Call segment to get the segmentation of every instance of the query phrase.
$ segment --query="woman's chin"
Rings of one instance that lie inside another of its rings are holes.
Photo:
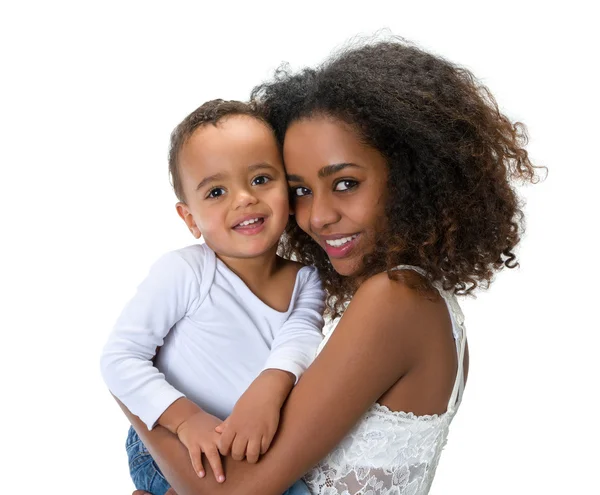
[[[335,271],[340,275],[346,277],[350,277],[355,276],[359,274],[361,268],[361,264],[360,260],[352,259],[353,258],[345,259],[340,259],[330,258],[330,261]]]

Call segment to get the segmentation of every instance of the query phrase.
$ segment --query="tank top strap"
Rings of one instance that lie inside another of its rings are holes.
[[[414,271],[422,275],[422,276],[427,277],[427,272],[421,268],[416,266],[410,265],[401,264],[391,269],[391,271],[410,270]]]
[[[457,374],[451,395],[449,400],[447,409],[449,413],[454,413],[461,403],[465,384],[464,375],[464,360],[466,349],[466,335],[464,323],[464,317],[456,299],[455,295],[446,291],[441,293],[445,300],[448,308],[452,316],[452,324],[457,350],[458,361],[457,362]]]
[[[457,351],[458,363],[457,373],[451,395],[447,407],[447,411],[453,414],[459,406],[462,399],[465,384],[464,379],[464,360],[466,345],[466,336],[464,324],[464,315],[454,294],[446,290],[444,290],[440,283],[433,282],[433,285],[445,301],[448,311],[451,317],[452,329]],[[419,267],[408,265],[398,265],[391,270],[412,270],[427,278],[427,272]]]

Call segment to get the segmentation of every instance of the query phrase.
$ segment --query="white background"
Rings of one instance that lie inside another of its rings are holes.
[[[218,97],[243,99],[284,60],[296,68],[316,63],[355,34],[369,34],[384,27],[473,70],[495,94],[503,111],[528,125],[531,138],[529,150],[535,162],[550,169],[547,181],[523,189],[529,226],[520,251],[521,269],[502,273],[489,291],[464,302],[473,361],[466,394],[441,462],[431,494],[597,494],[599,429],[595,401],[598,397],[597,251],[598,173],[598,40],[596,19],[585,2],[416,2],[332,2],[292,2],[17,2],[0,6],[0,222],[1,402],[0,408],[2,493],[130,494],[124,447],[127,422],[103,385],[98,366],[99,353],[115,317],[158,255],[194,241],[175,213],[173,195],[168,184],[166,160],[169,131],[202,101]]]

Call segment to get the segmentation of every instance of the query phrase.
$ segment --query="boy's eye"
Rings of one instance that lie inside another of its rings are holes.
[[[251,184],[254,185],[263,185],[271,181],[271,178],[267,176],[258,176],[253,179]]]
[[[336,191],[346,191],[354,188],[358,185],[358,181],[348,179],[344,179],[336,183],[334,189]]]
[[[217,198],[223,195],[225,192],[223,188],[217,187],[219,188],[214,188],[209,191],[206,197],[209,199],[212,198]]]
[[[310,190],[308,188],[300,186],[301,187],[295,187],[291,188],[291,191],[294,196],[298,197],[305,196],[309,194],[310,194]]]

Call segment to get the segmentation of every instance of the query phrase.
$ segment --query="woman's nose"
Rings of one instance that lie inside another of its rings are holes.
[[[310,214],[310,226],[313,231],[318,231],[322,230],[328,226],[337,222],[341,216],[331,200],[326,197],[313,197]]]

